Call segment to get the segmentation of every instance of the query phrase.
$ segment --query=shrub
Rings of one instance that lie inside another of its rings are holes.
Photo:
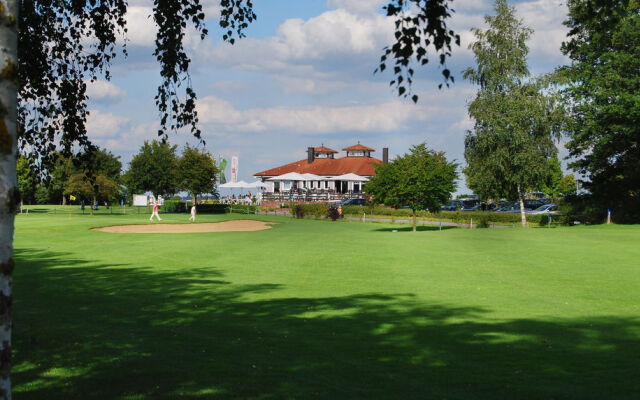
[[[289,207],[293,216],[299,219],[304,218],[305,215],[309,216],[313,216],[315,218],[326,218],[329,214],[329,208],[326,204],[322,203],[303,204],[297,203],[290,203]]]
[[[228,212],[228,207],[230,206],[223,204],[198,204],[197,207],[197,211],[198,213],[207,214],[220,214]]]
[[[297,204],[292,202],[289,206],[291,213],[295,218],[300,219],[304,218],[304,209],[300,206],[303,206],[301,204]]]
[[[332,221],[336,221],[340,216],[338,209],[336,206],[330,206],[328,209],[328,216]]]
[[[164,208],[165,212],[172,213],[185,213],[186,211],[186,207],[184,203],[180,200],[165,200],[164,204]]]
[[[489,215],[485,214],[479,217],[476,223],[476,226],[479,228],[489,228],[490,226]]]

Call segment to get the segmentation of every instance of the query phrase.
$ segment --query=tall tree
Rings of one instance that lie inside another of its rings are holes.
[[[22,155],[18,157],[16,168],[17,172],[18,188],[20,192],[20,196],[21,208],[24,201],[30,202],[33,201],[37,185],[37,176],[31,165],[30,160]]]
[[[37,0],[26,1],[0,0],[0,81],[0,399],[11,397],[10,371],[11,367],[11,331],[12,241],[14,226],[14,215],[19,199],[16,175],[16,159],[18,142],[37,155],[44,168],[49,167],[58,145],[67,157],[76,146],[85,147],[90,145],[86,129],[87,108],[86,81],[101,77],[110,78],[109,67],[116,54],[117,36],[125,35],[127,2],[123,0],[81,0],[71,1]],[[167,132],[188,128],[196,137],[200,137],[195,103],[196,95],[190,85],[188,70],[191,61],[183,48],[186,32],[192,24],[203,39],[208,34],[201,0],[155,0],[153,7],[153,19],[158,26],[154,54],[160,65],[161,81],[155,99],[160,115],[159,137],[167,138]],[[450,42],[460,40],[445,24],[450,14],[449,0],[390,0],[385,11],[396,20],[395,42],[381,58],[380,70],[391,57],[395,62],[393,70],[399,96],[409,93],[403,82],[410,85],[413,74],[412,61],[426,64],[428,47],[434,47],[442,65],[450,54]],[[219,26],[224,30],[223,39],[232,44],[256,18],[251,0],[220,0]],[[443,72],[446,84],[452,80],[446,68]]]
[[[597,2],[588,0],[570,0],[568,20],[564,23],[570,28],[567,41],[563,43],[562,50],[571,60],[571,64],[560,71],[570,80],[566,92],[570,100],[573,121],[567,146],[573,161],[570,165],[586,178],[582,186],[590,191],[598,207],[613,209],[613,217],[625,222],[640,222],[640,0],[606,0]]]
[[[48,190],[50,200],[57,202],[61,201],[63,205],[66,205],[66,197],[64,194],[64,188],[67,181],[78,169],[74,164],[72,157],[66,157],[62,155],[56,155],[53,165],[49,170],[45,180],[40,184],[46,184]]]
[[[155,196],[162,195],[171,195],[177,192],[178,188],[177,171],[177,157],[176,152],[177,146],[168,144],[169,143],[155,140],[150,143],[147,140],[140,149],[139,153],[134,156],[129,165],[129,168],[123,178],[125,184],[131,193],[151,191]]]
[[[116,182],[120,180],[122,169],[122,164],[120,160],[120,156],[116,156],[106,149],[95,148],[88,154],[85,169],[96,175],[103,175],[111,179]]]
[[[186,191],[193,196],[194,202],[199,194],[206,193],[210,193],[214,190],[218,169],[211,154],[205,151],[201,151],[187,144],[177,164],[177,175],[180,189]]]
[[[447,161],[444,152],[438,152],[428,149],[425,142],[416,146],[412,146],[409,153],[397,158],[390,163],[375,165],[376,173],[365,186],[364,190],[369,194],[373,195],[375,202],[394,207],[409,207],[413,214],[413,231],[416,232],[416,210],[422,210],[439,211],[441,205],[447,201],[456,187],[457,171],[457,163]]]
[[[564,175],[562,169],[561,163],[557,155],[549,159],[549,173],[547,178],[541,188],[542,192],[550,196],[554,199],[558,199],[565,196],[576,192],[576,182],[573,174]]]
[[[549,160],[558,153],[553,141],[562,127],[563,114],[554,97],[544,92],[548,80],[544,78],[531,79],[527,65],[528,48],[526,43],[532,32],[516,16],[514,8],[509,6],[505,0],[496,0],[494,7],[496,15],[484,17],[489,27],[486,31],[473,29],[476,41],[469,46],[474,54],[477,66],[464,71],[465,78],[480,86],[475,98],[469,105],[469,113],[474,121],[473,131],[468,131],[465,140],[465,158],[467,165],[464,169],[468,186],[483,198],[504,198],[520,201],[522,225],[527,226],[523,201],[526,190],[540,187],[549,175]]]

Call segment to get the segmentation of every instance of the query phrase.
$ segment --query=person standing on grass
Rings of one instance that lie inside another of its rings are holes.
[[[159,222],[163,220],[159,217],[158,210],[158,203],[157,199],[154,203],[153,207],[153,211],[151,217],[150,216],[150,221],[153,221],[153,217],[156,216]]]
[[[191,215],[189,219],[191,221],[195,222],[196,216],[196,207],[195,202],[194,204],[191,208]]]

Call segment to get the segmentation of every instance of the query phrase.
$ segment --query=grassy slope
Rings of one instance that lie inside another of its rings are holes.
[[[18,217],[16,237],[14,383],[17,398],[268,398],[637,398],[640,394],[640,266],[639,227],[610,226],[515,230],[424,229],[416,234],[385,224],[369,224],[260,217],[281,222],[270,231],[173,235],[118,235],[86,230],[91,226],[148,222],[148,216],[72,216],[32,215]],[[183,222],[187,215],[165,215],[167,222]],[[200,216],[199,222],[229,218],[229,216]]]

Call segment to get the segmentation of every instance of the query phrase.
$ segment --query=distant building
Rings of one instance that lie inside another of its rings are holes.
[[[371,156],[375,149],[359,144],[341,149],[346,153],[344,157],[336,158],[337,151],[323,146],[317,147],[308,147],[307,152],[307,158],[257,173],[253,175],[267,184],[267,192],[274,193],[283,192],[301,188],[333,191],[337,193],[360,192],[363,186],[361,182],[335,180],[335,178],[346,174],[354,174],[362,177],[369,178],[375,174],[374,165],[388,161],[388,148],[383,148],[383,161]],[[303,174],[313,174],[327,179],[316,181],[292,181],[274,182],[267,179],[293,172]]]

